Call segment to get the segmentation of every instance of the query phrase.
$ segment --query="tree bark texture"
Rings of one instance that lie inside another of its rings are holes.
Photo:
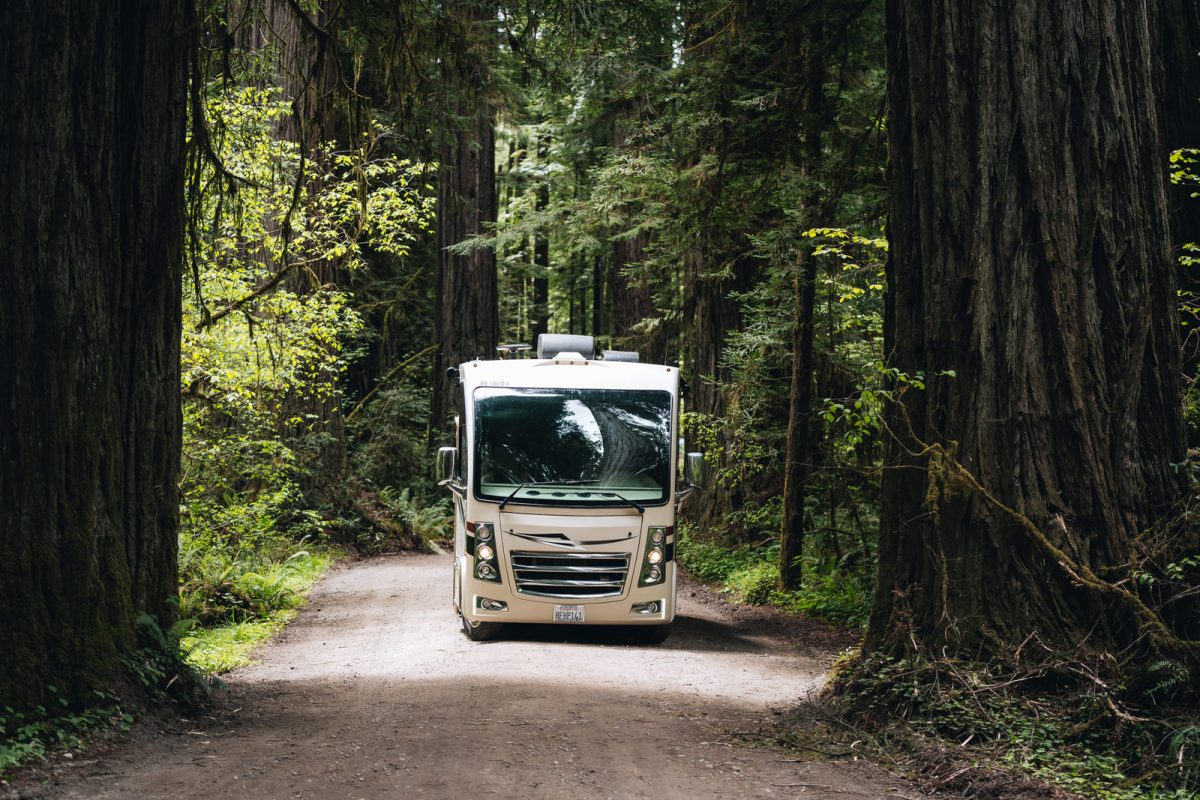
[[[112,681],[121,671],[120,657],[135,647],[134,618],[142,610],[169,624],[177,589],[176,564],[179,494],[182,180],[186,90],[184,2],[16,0],[0,5],[3,120],[0,126],[0,340],[5,343],[0,372],[0,611],[0,707],[48,704],[47,685],[72,701],[95,700],[90,691]]]
[[[265,12],[270,35],[267,39],[278,47],[277,75],[284,97],[292,102],[294,114],[279,119],[281,137],[301,143],[308,155],[322,143],[340,138],[336,98],[339,81],[339,66],[328,27],[336,16],[336,3],[323,3],[310,17],[299,4],[294,5],[286,0],[267,0]]]
[[[494,133],[491,108],[481,102],[469,114],[470,125],[450,135],[441,152],[438,186],[438,273],[436,311],[436,336],[439,347],[434,372],[435,387],[433,413],[434,428],[440,431],[456,411],[459,404],[457,388],[445,371],[475,357],[494,358],[498,342],[497,277],[495,252],[482,247],[466,255],[453,254],[445,249],[485,230],[497,217],[494,175]]]
[[[738,258],[733,268],[733,276],[712,273],[706,265],[706,252],[702,246],[684,255],[684,276],[686,291],[684,303],[684,327],[688,341],[683,349],[688,356],[689,373],[694,377],[691,387],[692,410],[712,415],[722,415],[726,409],[726,400],[722,386],[729,379],[729,371],[721,363],[727,332],[741,329],[742,315],[738,304],[730,293],[747,290],[753,283],[753,269],[746,258]]]
[[[638,351],[646,363],[664,363],[666,356],[666,344],[661,323],[651,332],[637,330],[638,326],[661,316],[656,312],[648,272],[643,264],[646,248],[649,244],[649,232],[641,232],[634,236],[615,240],[612,245],[612,263],[609,275],[609,327],[614,349]]]
[[[650,238],[649,231],[640,231],[635,236],[615,239],[611,247],[611,266],[609,271],[607,291],[607,333],[611,336],[613,349],[637,351],[646,363],[663,363],[666,357],[666,343],[663,339],[663,326],[659,324],[652,334],[636,331],[637,326],[660,317],[655,308],[649,274],[642,264]],[[630,143],[628,129],[632,124],[624,112],[613,121],[613,151],[623,153],[634,151]]]
[[[480,247],[463,256],[445,249],[486,231],[497,219],[495,164],[494,109],[486,96],[496,36],[497,8],[493,0],[480,0],[453,7],[445,22],[447,38],[452,41],[453,51],[443,64],[443,79],[458,96],[448,100],[440,143],[437,209],[437,277],[435,307],[435,341],[434,388],[431,413],[433,438],[446,430],[455,413],[461,413],[461,399],[457,383],[448,376],[447,370],[473,358],[494,358],[499,340],[498,282],[495,250]]]
[[[1161,116],[1155,90],[1161,56],[1155,47],[1156,4],[1115,0],[1019,0],[1013,3],[889,0],[887,8],[890,168],[889,258],[885,336],[889,365],[910,375],[924,374],[927,389],[907,389],[888,423],[895,436],[886,446],[878,582],[865,648],[901,653],[915,643],[941,651],[994,655],[1035,633],[1048,642],[1104,648],[1133,639],[1131,616],[1079,584],[1013,517],[920,452],[925,443],[943,445],[999,501],[1026,518],[1071,560],[1100,574],[1126,563],[1133,539],[1170,509],[1182,489],[1171,463],[1183,460],[1174,264],[1169,244]]]

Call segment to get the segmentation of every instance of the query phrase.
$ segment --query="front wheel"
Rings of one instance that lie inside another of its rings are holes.
[[[460,616],[464,631],[470,640],[478,642],[489,641],[498,638],[503,627],[503,623],[495,622],[485,622],[468,620],[465,616]]]
[[[635,642],[641,644],[651,644],[655,645],[663,643],[669,636],[671,631],[671,623],[665,623],[663,624],[648,626],[639,626],[633,627],[632,631]]]

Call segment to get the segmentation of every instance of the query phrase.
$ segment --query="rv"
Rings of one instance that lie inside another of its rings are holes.
[[[438,481],[452,493],[455,522],[452,601],[468,637],[478,642],[498,637],[505,623],[626,626],[641,642],[658,643],[666,638],[675,615],[676,581],[676,518],[679,501],[704,483],[704,459],[700,453],[686,453],[680,474],[679,418],[682,381],[677,367],[639,363],[636,353],[609,351],[598,358],[592,336],[539,335],[535,358],[521,358],[528,345],[501,346],[508,358],[465,362],[455,369],[463,391],[463,413],[455,425],[456,446],[438,450]]]

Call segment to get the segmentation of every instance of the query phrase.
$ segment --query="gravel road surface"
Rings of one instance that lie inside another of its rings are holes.
[[[262,663],[228,675],[231,693],[215,716],[139,736],[88,758],[57,759],[40,785],[23,788],[31,796],[51,798],[319,798],[523,798],[656,798],[915,798],[918,792],[902,780],[862,761],[812,761],[732,734],[759,730],[774,708],[786,707],[819,685],[838,638],[811,626],[809,633],[768,614],[744,617],[700,586],[681,590],[680,615],[671,638],[661,646],[635,645],[604,629],[514,626],[500,642],[472,643],[463,636],[448,601],[451,565],[450,556],[395,556],[365,560],[337,568],[318,585],[300,618],[259,654]]]

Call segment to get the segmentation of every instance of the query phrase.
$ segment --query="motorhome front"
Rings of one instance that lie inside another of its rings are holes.
[[[453,494],[455,529],[453,601],[469,637],[479,640],[495,637],[505,622],[636,626],[643,640],[662,641],[675,614],[677,502],[702,481],[702,458],[690,453],[686,479],[679,477],[678,436],[681,380],[676,367],[637,363],[631,353],[610,353],[595,359],[592,337],[542,335],[536,357],[468,361],[458,368],[464,403],[455,447],[439,451],[439,479]]]

